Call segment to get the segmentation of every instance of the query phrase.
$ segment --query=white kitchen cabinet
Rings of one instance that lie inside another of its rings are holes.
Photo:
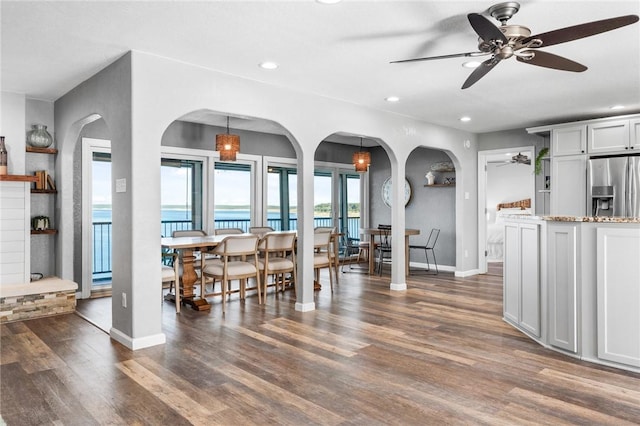
[[[576,125],[572,126],[563,126],[551,129],[551,146],[552,156],[560,156],[582,154],[586,153],[587,135],[587,125]]]
[[[552,222],[547,225],[547,253],[548,313],[548,329],[547,336],[549,344],[573,353],[577,353],[577,306],[576,301],[579,278],[578,273],[580,236],[578,223],[572,222]]]
[[[636,152],[640,152],[640,118],[630,120],[630,149],[639,150]]]
[[[630,140],[630,120],[611,120],[598,123],[588,124],[588,153],[595,154],[619,152],[631,149]]]
[[[586,209],[586,179],[587,159],[585,155],[577,155],[573,156],[565,156],[553,157],[551,161],[552,169],[551,180],[550,216],[564,215],[584,216]]]
[[[521,223],[505,220],[504,255],[504,291],[503,306],[504,318],[520,329],[536,337],[541,337],[541,323],[540,302],[541,298],[539,244],[540,225],[536,223]]]
[[[636,367],[640,366],[640,229],[625,229],[605,227],[599,227],[596,232],[597,246],[597,327],[598,358]]]

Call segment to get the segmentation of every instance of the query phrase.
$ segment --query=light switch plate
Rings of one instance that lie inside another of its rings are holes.
[[[117,193],[126,192],[126,178],[122,178],[120,179],[116,179],[116,191]]]

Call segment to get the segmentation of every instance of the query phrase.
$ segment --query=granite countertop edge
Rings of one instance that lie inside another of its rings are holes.
[[[579,216],[559,215],[555,216],[523,215],[513,215],[509,214],[502,217],[505,219],[518,219],[530,221],[540,221],[571,222],[605,223],[640,223],[640,217],[599,217]]]

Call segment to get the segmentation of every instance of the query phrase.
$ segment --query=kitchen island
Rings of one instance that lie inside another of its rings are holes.
[[[640,218],[557,216],[505,216],[504,261],[504,319],[536,341],[548,348],[588,361],[640,373]]]

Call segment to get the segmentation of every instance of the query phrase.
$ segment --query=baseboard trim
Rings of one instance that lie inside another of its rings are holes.
[[[166,337],[164,333],[160,333],[155,335],[148,336],[140,338],[133,338],[112,327],[109,334],[112,339],[120,343],[131,350],[137,350],[158,345],[165,344],[166,342]]]
[[[454,275],[457,277],[461,277],[462,278],[480,274],[480,270],[478,269],[472,269],[474,270],[462,271],[456,271]]]
[[[396,291],[400,291],[407,290],[407,284],[405,283],[398,284],[396,283],[391,283],[390,286],[390,290]]]
[[[316,309],[315,306],[315,302],[303,303],[296,302],[295,305],[295,309],[296,311],[305,312],[312,311]]]
[[[445,265],[438,265],[438,271],[449,272],[455,272],[456,270],[455,266]],[[425,270],[427,269],[427,263],[419,262],[410,262],[410,268],[417,268]],[[435,266],[432,264],[429,265],[431,272],[432,270],[435,274]]]

